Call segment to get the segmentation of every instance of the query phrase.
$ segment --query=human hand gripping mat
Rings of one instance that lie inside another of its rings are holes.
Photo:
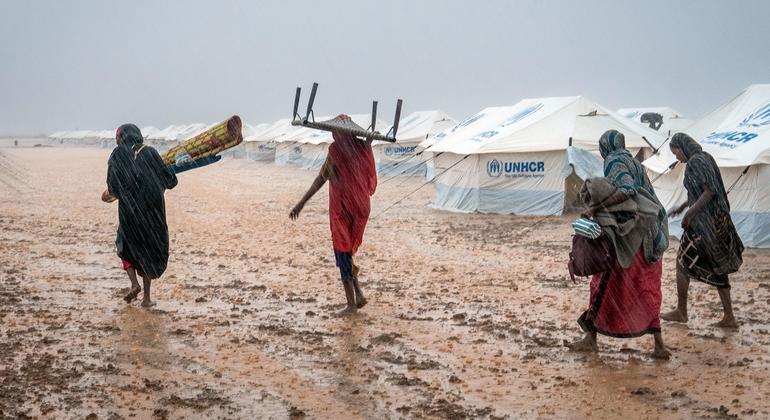
[[[213,158],[219,153],[223,151],[236,146],[243,141],[242,130],[242,123],[240,117],[236,115],[226,120],[168,150],[163,156],[164,163],[168,166],[180,168],[203,166],[195,164],[208,161],[204,164],[213,163]]]

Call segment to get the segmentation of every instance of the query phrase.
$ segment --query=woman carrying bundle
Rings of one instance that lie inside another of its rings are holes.
[[[623,134],[615,130],[609,130],[603,134],[599,141],[600,151],[604,161],[604,178],[588,179],[581,193],[589,207],[584,216],[595,220],[607,236],[614,250],[611,254],[614,259],[611,271],[593,276],[591,281],[589,309],[579,318],[578,323],[585,332],[584,338],[569,345],[575,351],[598,351],[597,333],[618,338],[636,337],[651,333],[654,337],[654,358],[667,358],[671,355],[664,345],[661,334],[659,314],[661,299],[662,254],[668,248],[666,213],[656,196],[653,188],[640,163],[626,150]]]

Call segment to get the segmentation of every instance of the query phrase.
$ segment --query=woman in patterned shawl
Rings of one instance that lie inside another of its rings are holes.
[[[680,162],[686,163],[684,185],[688,195],[687,201],[670,212],[672,216],[679,214],[689,207],[682,221],[683,232],[677,257],[677,287],[678,303],[676,309],[661,315],[662,319],[678,322],[688,322],[687,305],[689,279],[694,278],[705,283],[716,286],[724,309],[723,319],[714,325],[723,328],[737,328],[738,326],[733,314],[728,274],[736,272],[742,264],[743,245],[730,216],[730,206],[718,166],[711,155],[703,151],[700,145],[687,134],[677,133],[672,138],[670,148]]]
[[[591,281],[589,307],[577,321],[585,333],[584,338],[570,345],[571,349],[577,351],[597,351],[597,333],[609,336],[623,338],[653,334],[655,347],[652,357],[665,359],[671,356],[662,339],[659,316],[661,300],[662,255],[668,247],[666,213],[656,196],[653,188],[640,163],[626,150],[623,134],[615,130],[607,130],[599,140],[601,154],[604,159],[604,175],[617,190],[597,206],[588,209],[584,216],[593,217],[596,213],[628,200],[644,199],[658,205],[652,207],[658,209],[655,222],[650,224],[651,228],[642,232],[641,245],[628,260],[630,264],[622,264],[615,251],[616,263],[610,272],[594,275]],[[633,212],[616,212],[612,215],[620,222],[637,217]]]

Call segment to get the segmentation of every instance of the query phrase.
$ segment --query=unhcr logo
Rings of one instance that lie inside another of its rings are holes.
[[[538,103],[538,104],[528,107],[518,112],[504,121],[500,126],[504,127],[514,124],[522,120],[535,113],[539,110],[543,108],[543,103]]]
[[[493,177],[498,177],[500,176],[502,172],[502,168],[501,164],[497,159],[493,159],[487,163],[487,172],[488,176]]]
[[[758,128],[770,124],[770,101],[749,115],[740,122],[739,127],[745,127]]]
[[[487,162],[486,170],[489,177],[497,178],[504,174],[507,177],[540,177],[544,176],[543,172],[545,172],[545,163],[542,161],[530,161],[520,162],[500,161],[496,159],[493,159]]]
[[[386,146],[384,150],[385,155],[390,157],[393,156],[402,156],[411,155],[415,153],[417,146]]]
[[[302,154],[302,147],[300,146],[294,146],[292,150],[293,153],[296,154]]]

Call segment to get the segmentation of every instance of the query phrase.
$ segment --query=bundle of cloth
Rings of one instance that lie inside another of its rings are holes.
[[[628,268],[631,264],[637,251],[642,247],[647,261],[657,261],[660,257],[654,246],[655,237],[660,229],[664,229],[663,235],[667,236],[667,224],[658,225],[657,220],[662,207],[658,200],[645,189],[640,189],[632,198],[610,206],[604,207],[594,215],[593,220],[602,230],[612,244],[619,264],[624,268]],[[589,207],[598,205],[614,194],[617,189],[608,178],[589,178],[583,185],[579,194],[582,201]]]

